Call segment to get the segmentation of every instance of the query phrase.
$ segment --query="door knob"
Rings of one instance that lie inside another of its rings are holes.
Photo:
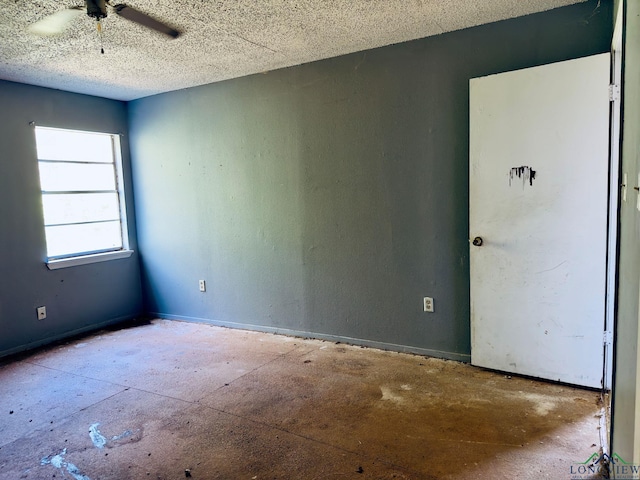
[[[475,237],[472,242],[474,246],[478,246],[478,247],[482,245],[483,243],[483,239],[480,237]]]

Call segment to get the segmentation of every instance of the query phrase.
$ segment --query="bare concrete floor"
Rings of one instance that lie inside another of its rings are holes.
[[[5,362],[0,368],[0,479],[51,479],[95,480],[110,479],[311,479],[570,479],[577,465],[598,451],[599,395],[594,392],[503,375],[454,362],[332,343],[157,319],[152,324],[97,334]]]

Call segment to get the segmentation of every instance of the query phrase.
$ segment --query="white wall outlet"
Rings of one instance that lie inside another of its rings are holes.
[[[199,291],[202,292],[206,292],[206,284],[205,280],[199,280]]]
[[[434,301],[432,297],[424,297],[423,302],[424,312],[434,312]]]
[[[42,320],[46,319],[47,315],[45,306],[39,306],[41,307],[37,307],[37,316],[38,320]]]

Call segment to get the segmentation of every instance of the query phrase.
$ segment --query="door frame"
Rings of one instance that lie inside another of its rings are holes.
[[[605,306],[605,339],[604,346],[605,350],[603,379],[604,379],[603,389],[611,392],[612,384],[614,353],[614,335],[616,311],[618,256],[618,245],[619,213],[621,196],[625,194],[626,185],[621,187],[625,180],[621,178],[620,149],[621,115],[622,54],[622,21],[623,9],[621,4],[617,14],[611,48],[611,77],[610,130],[609,203],[607,257],[607,272]]]

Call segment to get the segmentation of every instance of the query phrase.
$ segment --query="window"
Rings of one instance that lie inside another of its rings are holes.
[[[35,131],[42,197],[48,264],[52,268],[109,259],[114,255],[103,255],[109,252],[126,252],[129,256],[122,185],[119,135],[41,127],[36,127]],[[65,259],[75,259],[75,262],[64,262]]]

